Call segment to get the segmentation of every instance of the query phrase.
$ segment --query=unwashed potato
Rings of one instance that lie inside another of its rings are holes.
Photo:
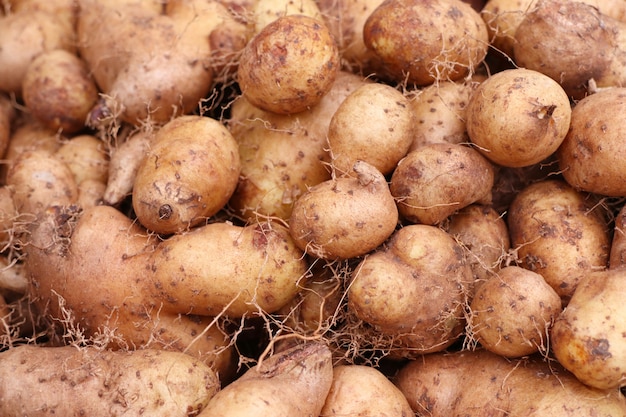
[[[586,385],[600,389],[618,389],[626,385],[626,345],[624,339],[626,332],[626,325],[623,319],[624,309],[626,271],[623,267],[600,271],[590,272],[580,281],[567,307],[556,320],[551,330],[551,344],[556,359]]]
[[[580,280],[590,272],[607,268],[610,250],[609,229],[605,209],[591,196],[576,190],[562,180],[554,179],[536,182],[522,189],[510,205],[507,218],[512,247],[517,253],[520,265],[543,276],[546,281],[559,295],[565,306],[573,294]]]
[[[390,86],[380,83],[370,83],[362,86],[345,98],[339,106],[331,119],[328,131],[328,143],[335,175],[350,175],[353,166],[358,160],[366,162],[378,169],[384,175],[390,174],[395,168],[399,160],[405,156],[413,139],[413,132],[414,120],[408,98],[401,92]]]
[[[0,352],[0,413],[6,417],[27,416],[32,417],[53,415],[74,416],[83,415],[109,417],[113,415],[137,415],[147,414],[151,416],[184,417],[200,412],[220,388],[218,377],[212,369],[197,359],[179,352],[169,352],[149,349],[125,352],[102,351],[92,347],[42,347],[31,345],[22,345]]]
[[[132,192],[132,205],[138,220],[146,228],[161,234],[178,233],[199,225],[225,207],[237,185],[240,172],[240,160],[237,143],[231,133],[221,122],[209,117],[186,115],[174,119],[166,124],[156,133],[149,150],[138,167]]]
[[[287,15],[303,15],[323,21],[323,15],[316,1],[312,0],[300,0],[296,1],[290,0],[256,0],[250,8],[250,12],[252,15],[254,29],[253,30],[254,34],[258,34],[263,28],[278,18]]]
[[[398,164],[391,177],[390,186],[391,193],[396,200],[400,215],[406,220],[413,223],[438,224],[457,211],[473,203],[489,204],[491,197],[491,191],[494,179],[494,168],[491,162],[473,148],[460,144],[433,143],[421,146],[407,154]]]
[[[372,325],[376,331],[391,338],[388,346],[379,346],[383,350],[391,349],[396,356],[413,357],[426,353],[444,350],[455,342],[461,334],[465,324],[464,307],[467,302],[467,292],[473,283],[472,273],[462,248],[453,237],[438,227],[427,225],[408,225],[396,231],[385,246],[364,258],[352,272],[347,292],[348,309],[360,319]]]
[[[109,158],[108,153],[103,142],[99,139],[92,135],[86,134],[82,134],[62,142],[61,147],[55,151],[54,156],[65,162],[74,175],[77,185],[86,180],[96,180],[103,183],[107,183]]]
[[[7,95],[0,94],[0,157],[3,157],[9,145],[10,138],[12,131],[12,124],[16,116],[16,112],[11,101]]]
[[[27,110],[44,125],[53,130],[61,130],[66,134],[76,133],[84,128],[89,112],[98,100],[98,90],[95,82],[88,71],[86,63],[74,53],[63,49],[57,49],[39,54],[28,66],[22,82],[22,96]]]
[[[622,206],[619,210],[615,217],[614,224],[614,228],[612,236],[610,253],[609,258],[609,268],[615,268],[626,265],[626,206]]]
[[[312,187],[295,202],[289,222],[289,232],[298,247],[310,255],[323,259],[347,259],[365,255],[383,243],[394,231],[398,222],[398,210],[385,178],[378,169],[364,161],[358,161],[354,164],[352,175],[330,179]]]
[[[623,115],[626,110],[626,88],[618,87],[606,89],[590,95],[579,101],[572,111],[572,118],[569,131],[557,152],[558,164],[566,181],[575,188],[597,194],[618,197],[626,197],[626,172],[623,166],[623,162],[626,157],[626,151],[621,144],[622,139],[626,131],[626,126],[622,125]]]
[[[505,357],[521,357],[537,352],[547,353],[549,349],[549,331],[554,321],[561,311],[561,298],[552,287],[547,284],[542,276],[527,269],[516,266],[508,266],[501,269],[479,287],[470,305],[470,323],[472,334],[484,349]]]
[[[340,365],[333,368],[333,382],[319,417],[339,417],[348,416],[371,417],[379,416],[392,417],[409,417],[415,415],[403,393],[379,370],[371,366],[359,365]]]
[[[394,81],[420,85],[429,85],[437,81],[450,80],[455,81],[475,72],[486,56],[489,43],[486,25],[478,13],[470,5],[459,0],[437,0],[431,1],[409,0],[386,0],[370,13],[363,27],[364,44],[377,55],[384,65],[381,75]]]
[[[538,417],[543,416],[566,417],[584,417],[588,416],[613,417],[626,415],[626,400],[619,390],[598,390],[585,385],[556,363],[547,361],[542,357],[531,356],[530,358],[508,359],[485,350],[476,350],[451,353],[438,353],[421,357],[406,364],[394,378],[396,384],[406,397],[415,413],[432,417],[462,416],[467,417],[500,416]]]
[[[572,112],[568,96],[557,82],[540,72],[521,68],[502,71],[493,75],[481,83],[472,94],[466,110],[467,132],[471,141],[479,152],[496,164],[507,167],[523,167],[535,164],[547,158],[557,150],[567,134]]]
[[[7,186],[2,186],[0,189],[0,248],[2,252],[10,246],[14,231],[14,224],[18,219],[18,215],[19,213],[16,208],[13,199],[13,190]]]
[[[305,15],[284,15],[269,23],[247,43],[240,56],[237,77],[238,84],[244,96],[252,103],[261,109],[280,114],[294,114],[305,110],[317,104],[331,88],[340,69],[340,57],[336,42],[323,20]]]
[[[261,357],[261,361],[215,395],[198,416],[203,417],[238,417],[261,416],[290,417],[304,417],[319,416],[333,380],[332,354],[328,347],[320,342],[311,342],[282,351],[268,357]]]

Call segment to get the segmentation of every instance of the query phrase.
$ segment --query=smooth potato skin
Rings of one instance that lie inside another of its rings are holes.
[[[54,415],[71,416],[80,416],[84,415],[105,417],[127,415],[137,416],[146,413],[152,416],[185,417],[191,412],[200,412],[219,389],[219,381],[215,372],[197,359],[179,352],[168,352],[150,349],[125,352],[100,351],[93,347],[41,347],[23,344],[0,353],[0,413],[6,417],[28,416],[33,417]]]

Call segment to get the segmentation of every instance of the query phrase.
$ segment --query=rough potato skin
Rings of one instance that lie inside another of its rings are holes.
[[[240,58],[237,79],[243,95],[259,108],[281,114],[294,114],[316,105],[332,86],[340,69],[339,52],[333,37],[323,21],[318,19],[303,15],[282,16],[270,23],[257,34],[245,47]]]
[[[34,417],[55,415],[71,417],[86,416],[101,417],[150,415],[156,417],[186,417],[201,410],[219,389],[219,381],[215,372],[198,360],[180,352],[169,352],[149,349],[125,352],[100,351],[92,347],[41,347],[30,345],[24,345],[0,352],[0,414],[5,417]]]

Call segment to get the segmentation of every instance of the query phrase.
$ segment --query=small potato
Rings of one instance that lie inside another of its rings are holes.
[[[86,134],[75,136],[68,140],[63,142],[61,146],[53,155],[66,163],[74,175],[75,179],[78,184],[86,180],[95,180],[103,183],[107,183],[109,158],[104,143],[99,139],[91,135]]]
[[[516,266],[509,266],[502,269],[479,287],[470,305],[470,324],[473,337],[487,350],[505,357],[521,357],[537,352],[547,353],[549,349],[549,331],[554,321],[561,311],[561,299],[554,289],[547,284],[542,276],[529,270]]]
[[[384,65],[382,76],[398,82],[420,85],[430,85],[437,81],[458,80],[474,72],[486,56],[489,43],[486,25],[478,13],[468,4],[458,0],[384,0],[370,15],[364,24],[363,33],[365,45],[377,55]]]
[[[566,181],[575,188],[601,195],[620,197],[626,196],[626,170],[624,166],[626,151],[622,145],[624,135],[626,131],[626,125],[621,125],[626,107],[626,88],[619,88],[615,87],[600,91],[586,97],[578,102],[572,111],[572,118],[569,130],[562,144],[556,154],[561,171]]]
[[[555,81],[540,72],[518,68],[501,71],[493,75],[481,83],[474,92],[466,108],[467,130],[470,140],[483,155],[495,163],[507,167],[523,167],[535,164],[547,158],[557,150],[568,132],[572,112],[569,99],[562,87]]]
[[[0,158],[3,158],[9,145],[13,122],[16,116],[16,112],[8,96],[0,93]]]
[[[394,231],[398,222],[398,211],[385,178],[376,168],[363,161],[358,161],[353,168],[353,176],[336,178],[321,183],[311,188],[295,202],[289,222],[289,231],[297,246],[309,254],[322,259],[346,259],[365,255],[383,243]]]
[[[615,218],[614,223],[609,260],[609,268],[615,268],[626,265],[626,205],[623,205],[619,210]]]
[[[379,370],[371,366],[359,365],[340,365],[333,368],[333,382],[319,417],[342,417],[346,416],[375,417],[383,416],[388,417],[408,417],[414,414],[404,394]]]
[[[270,23],[251,39],[243,50],[239,62],[237,80],[243,95],[252,103],[261,109],[280,114],[294,114],[305,110],[317,104],[331,88],[340,69],[339,51],[332,35],[322,20],[304,15],[288,15],[282,16]]]
[[[593,197],[576,190],[561,180],[544,180],[529,185],[520,192],[510,205],[507,219],[512,248],[517,251],[520,266],[540,274],[559,295],[565,306],[573,294],[579,281],[590,272],[607,268],[610,250],[610,244],[607,214]]]
[[[179,352],[169,352],[149,349],[124,352],[101,351],[93,347],[41,347],[30,345],[22,345],[0,352],[0,412],[4,417],[61,415],[68,416],[83,415],[109,417],[113,415],[139,415],[146,414],[157,417],[184,417],[200,412],[219,389],[219,381],[215,372],[197,359]]]
[[[3,186],[0,189],[0,251],[4,252],[10,244],[15,231],[14,228],[14,222],[18,220],[18,212],[16,209],[13,198],[13,191],[11,187]]]
[[[392,338],[388,346],[377,346],[383,350],[391,349],[400,356],[410,357],[446,349],[455,342],[462,332],[465,324],[464,307],[467,301],[467,291],[473,280],[471,270],[462,248],[453,237],[438,227],[427,225],[408,225],[396,231],[384,248],[376,251],[363,259],[352,273],[347,291],[348,309],[360,319],[372,325],[377,332]]]
[[[460,144],[433,143],[419,147],[405,156],[399,163],[392,175],[390,183],[391,193],[397,201],[398,209],[402,217],[411,223],[438,224],[455,212],[472,203],[490,203],[494,177],[494,168],[490,162],[474,149]]]
[[[256,0],[250,10],[253,16],[254,34],[258,33],[269,24],[280,17],[288,15],[303,15],[323,21],[323,17],[319,7],[315,0],[300,0],[296,1],[288,0]]]
[[[413,139],[413,131],[414,121],[408,99],[399,91],[387,85],[379,83],[373,83],[364,85],[349,95],[339,106],[331,119],[328,131],[328,144],[332,159],[332,163],[337,175],[351,174],[353,165],[359,160],[367,162],[386,175],[392,172],[399,160],[405,156]]]
[[[98,100],[98,89],[88,70],[86,63],[74,53],[61,49],[57,49],[43,53],[35,58],[27,68],[22,83],[22,96],[26,107],[36,119],[46,126],[53,130],[60,130],[69,134],[78,132],[84,128],[89,113]]]
[[[176,118],[161,128],[157,133],[152,146],[140,165],[135,177],[132,199],[132,205],[139,221],[146,228],[161,234],[168,234],[180,232],[201,224],[214,215],[226,205],[237,185],[240,171],[240,160],[237,143],[230,132],[220,121],[207,117],[189,115]]]

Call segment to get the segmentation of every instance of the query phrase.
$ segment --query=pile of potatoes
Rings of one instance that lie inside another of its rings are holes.
[[[623,120],[626,113],[626,1],[620,0],[133,0],[0,0],[0,415],[5,416],[303,416],[626,416],[626,175]]]

